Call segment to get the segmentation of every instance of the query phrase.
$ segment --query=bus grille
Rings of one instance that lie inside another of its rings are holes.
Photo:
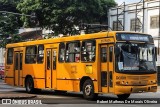
[[[144,80],[150,78],[150,76],[140,76],[140,80]]]
[[[151,77],[149,76],[127,76],[127,79],[134,80],[147,80]]]
[[[136,86],[143,86],[147,85],[148,80],[147,82],[147,80],[142,80],[144,81],[131,81],[131,85]]]
[[[139,80],[139,76],[127,76],[127,79],[135,80]]]

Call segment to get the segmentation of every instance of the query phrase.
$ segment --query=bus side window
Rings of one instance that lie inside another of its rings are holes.
[[[95,40],[87,40],[82,42],[81,55],[81,61],[87,62],[91,62],[95,61],[95,51],[96,49],[95,44],[96,46]]]
[[[30,46],[26,47],[25,59],[25,63],[29,64],[36,63],[37,57],[36,59],[37,51],[37,46]]]
[[[110,46],[109,49],[109,61],[112,62],[113,60],[113,46]]]
[[[107,62],[107,47],[102,47],[101,50],[101,55],[100,53],[101,61],[102,62]]]
[[[50,70],[51,68],[50,62],[50,58],[51,54],[50,51],[47,51],[47,70]]]
[[[80,62],[80,41],[72,41],[74,42],[70,42],[66,44],[66,62]]]
[[[13,62],[13,48],[8,48],[7,55],[7,64],[12,64]]]
[[[38,52],[37,59],[37,63],[43,63],[44,57],[44,45],[38,45]]]
[[[65,44],[64,43],[60,43],[59,46],[59,57],[58,58],[59,62],[64,62],[65,60]]]

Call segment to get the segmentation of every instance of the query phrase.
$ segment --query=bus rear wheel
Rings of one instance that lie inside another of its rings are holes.
[[[99,94],[94,93],[94,87],[93,82],[89,79],[85,81],[83,85],[83,95],[85,99],[90,100],[94,100],[97,96]]]
[[[34,93],[34,83],[32,77],[28,77],[25,82],[25,84],[26,92],[30,93]]]
[[[129,98],[130,94],[120,94],[122,95],[117,95],[118,98],[123,100]]]

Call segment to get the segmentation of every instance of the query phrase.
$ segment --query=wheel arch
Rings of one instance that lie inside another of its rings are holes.
[[[32,78],[32,79],[34,78],[30,75],[26,75],[24,83],[25,88],[26,86],[26,82],[28,78]],[[34,81],[33,82],[34,84]]]
[[[83,85],[85,81],[89,79],[92,80],[89,76],[83,76],[80,81],[80,91],[84,90],[83,89]]]

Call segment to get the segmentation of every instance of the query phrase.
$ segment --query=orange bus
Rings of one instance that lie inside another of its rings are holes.
[[[129,97],[131,93],[152,92],[157,92],[157,84],[156,57],[156,49],[154,45],[153,39],[151,35],[139,33],[119,31],[107,31],[96,33],[65,37],[56,38],[24,42],[9,44],[6,46],[5,81],[8,84],[13,85],[11,86],[25,87],[28,93],[32,93],[39,89],[47,89],[62,92],[66,91],[81,92],[82,90],[84,98],[89,99],[93,99],[99,94],[105,94],[110,93],[114,94],[118,96],[118,98],[125,99]]]

